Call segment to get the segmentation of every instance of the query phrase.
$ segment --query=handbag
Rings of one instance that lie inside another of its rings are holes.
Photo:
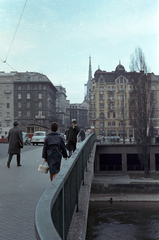
[[[38,171],[44,173],[48,173],[49,167],[47,163],[48,162],[43,162],[42,166],[41,164],[40,166],[39,164]],[[43,164],[46,163],[46,166]]]

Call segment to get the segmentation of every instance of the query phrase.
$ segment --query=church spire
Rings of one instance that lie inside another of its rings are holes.
[[[89,101],[89,95],[91,86],[92,76],[92,70],[91,61],[91,57],[89,54],[89,64],[88,79],[87,84],[85,84],[86,88],[87,88],[86,91],[85,100]]]

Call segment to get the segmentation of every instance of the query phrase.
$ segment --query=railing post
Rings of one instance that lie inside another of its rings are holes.
[[[62,192],[62,210],[63,224],[63,240],[65,240],[65,207],[64,196],[65,198],[64,193],[64,187],[63,185]]]

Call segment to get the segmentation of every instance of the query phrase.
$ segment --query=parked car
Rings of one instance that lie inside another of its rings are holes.
[[[24,132],[22,132],[23,142],[24,145],[32,143],[30,141],[30,139],[28,133]]]
[[[38,131],[36,132],[35,132],[31,139],[31,144],[32,144],[35,145],[33,144],[39,145],[37,144],[42,143],[43,144],[45,140],[46,136],[46,132],[42,131]]]

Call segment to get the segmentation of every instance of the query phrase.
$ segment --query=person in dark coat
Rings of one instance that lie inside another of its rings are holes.
[[[44,162],[47,162],[49,167],[50,176],[50,180],[52,181],[60,170],[60,168],[62,156],[66,159],[65,160],[67,159],[67,153],[65,144],[63,139],[59,133],[57,133],[58,129],[58,123],[54,122],[52,123],[51,123],[50,127],[52,131],[47,135],[45,140],[44,143],[42,154],[42,158],[44,158]]]
[[[7,167],[10,168],[10,163],[12,159],[13,155],[17,155],[17,166],[19,167],[21,166],[20,161],[20,156],[21,148],[23,147],[23,143],[22,132],[19,128],[19,124],[16,120],[13,125],[15,126],[13,128],[9,130],[8,139],[9,144],[8,153],[9,155],[7,163]]]
[[[77,136],[79,132],[79,129],[77,125],[77,122],[75,120],[72,122],[72,126],[70,128],[69,126],[67,137],[67,149],[69,152],[69,157],[72,155],[72,151],[73,152],[76,150]]]
[[[79,135],[81,139],[82,142],[85,138],[85,133],[83,129],[81,129]]]

